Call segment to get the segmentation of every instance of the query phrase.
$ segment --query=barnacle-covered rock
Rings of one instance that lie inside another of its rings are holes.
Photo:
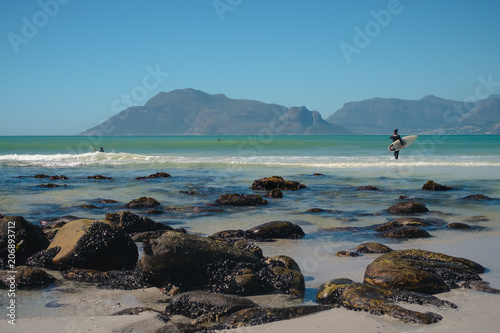
[[[251,189],[255,190],[259,190],[270,191],[275,189],[295,191],[306,187],[306,186],[296,181],[291,181],[283,179],[283,177],[279,176],[271,176],[273,177],[268,177],[256,180],[252,183]]]
[[[372,314],[381,315],[387,315],[401,320],[408,323],[431,324],[439,321],[443,318],[438,314],[431,312],[424,313],[407,309],[397,304],[399,302],[434,305],[439,307],[444,306],[456,308],[456,305],[447,301],[443,301],[433,296],[411,291],[389,289],[365,283],[357,283],[349,279],[335,279],[321,285],[316,296],[316,301],[321,304],[326,304],[334,306],[344,307],[351,310],[358,310],[366,311]]]

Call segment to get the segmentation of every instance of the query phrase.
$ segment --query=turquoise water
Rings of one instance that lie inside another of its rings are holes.
[[[334,277],[347,277],[361,282],[364,268],[374,257],[340,258],[333,256],[337,250],[353,250],[358,244],[369,241],[383,242],[394,248],[423,247],[438,251],[466,241],[479,249],[482,240],[500,236],[500,136],[419,136],[413,144],[401,151],[399,160],[394,160],[388,152],[389,136],[244,136],[78,137],[0,137],[0,214],[23,215],[31,223],[39,224],[42,220],[69,215],[85,218],[103,219],[106,213],[125,209],[125,202],[144,196],[155,197],[161,204],[162,214],[148,216],[157,221],[177,227],[182,227],[193,233],[205,235],[228,229],[247,229],[272,220],[286,220],[300,225],[306,233],[305,239],[259,243],[267,256],[283,254],[293,257],[299,264],[306,278],[307,300],[311,300],[320,284]],[[426,204],[431,211],[426,217],[447,223],[460,222],[483,228],[467,232],[440,228],[430,229],[431,238],[405,241],[378,238],[373,232],[331,232],[332,227],[363,227],[386,222],[394,218],[384,211],[398,201],[402,195]],[[216,211],[210,205],[221,195],[227,193],[256,193],[249,188],[254,180],[277,175],[306,184],[307,189],[284,193],[283,199],[269,199],[268,206],[224,208]],[[429,180],[453,187],[454,191],[442,192],[422,191],[422,185]],[[146,176],[161,171],[171,173],[170,179],[136,180],[138,176]],[[465,201],[462,197],[480,193],[495,199],[483,202]],[[52,180],[29,177],[36,174],[65,175],[68,180]],[[500,267],[493,267],[484,280],[500,281]],[[332,211],[319,214],[304,213],[310,208],[320,208]],[[377,186],[381,191],[357,191],[363,185]],[[86,178],[97,174],[114,179],[98,181]],[[89,146],[104,147],[105,153],[94,153]],[[25,316],[41,309],[31,308],[27,300]],[[100,204],[100,198],[117,200],[115,204]],[[54,188],[43,188],[39,186],[50,183],[65,186]],[[94,204],[99,209],[83,209],[82,204]],[[470,251],[463,249],[466,257]]]
[[[321,203],[326,208],[333,204],[328,200],[335,200],[335,206],[350,210],[350,205],[341,194],[347,198],[360,196],[355,190],[356,186],[371,184],[383,188],[382,194],[370,194],[370,200],[362,200],[355,203],[360,211],[367,211],[401,192],[412,193],[421,189],[422,183],[431,180],[460,188],[460,196],[477,192],[500,198],[497,182],[500,177],[500,136],[419,136],[415,143],[401,151],[399,160],[394,160],[387,148],[391,141],[388,136],[257,136],[158,136],[84,137],[80,136],[58,137],[0,137],[0,168],[2,175],[0,182],[0,211],[4,213],[26,215],[36,223],[40,219],[65,215],[82,215],[101,218],[103,212],[78,210],[77,205],[105,197],[126,202],[134,198],[146,195],[155,196],[176,207],[199,205],[204,207],[223,193],[232,192],[248,193],[253,180],[277,174],[300,181],[308,186],[306,198],[294,192],[289,195],[294,201],[291,206],[278,202],[263,210],[272,212],[282,206],[286,217],[289,210],[306,210]],[[148,175],[158,171],[169,172],[173,177],[163,181],[137,182],[133,178]],[[63,174],[69,177],[67,181],[53,181],[24,177],[41,173],[50,175]],[[193,213],[188,220],[184,215],[174,214],[182,219],[175,222],[191,227],[197,215]],[[91,182],[85,178],[97,174],[113,177],[112,181]],[[38,185],[52,183],[68,186],[43,190]],[[179,191],[198,191],[199,195],[192,196],[180,195]],[[89,146],[104,147],[106,153],[96,153]],[[214,230],[220,227],[221,222],[216,225],[209,223],[204,227]],[[250,211],[241,213],[251,216],[254,212]],[[319,172],[323,176],[312,176]]]
[[[32,166],[67,167],[101,165],[123,165],[140,163],[155,166],[155,164],[171,165],[212,163],[214,164],[269,165],[273,163],[285,166],[313,167],[320,166],[334,168],[351,167],[392,166],[386,147],[391,143],[387,136],[288,136],[256,135],[252,136],[154,136],[150,137],[138,136],[103,137],[0,137],[0,166]],[[414,144],[401,152],[400,164],[420,166],[500,166],[500,136],[419,136]],[[103,146],[107,154],[97,155],[92,153],[91,146],[98,148]]]

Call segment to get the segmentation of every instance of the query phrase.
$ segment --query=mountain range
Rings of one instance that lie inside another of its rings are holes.
[[[129,107],[95,127],[84,131],[79,135],[250,135],[254,134],[297,135],[390,134],[395,127],[402,133],[421,134],[500,134],[500,95],[494,95],[474,103],[448,100],[433,96],[427,96],[419,100],[407,100],[392,98],[376,98],[355,102],[349,102],[325,120],[318,111],[309,111],[305,106],[297,107],[289,107],[252,100],[229,98],[222,94],[211,95],[191,88],[158,93],[143,106]]]
[[[325,135],[342,134],[353,134],[341,127],[325,121],[317,111],[310,111],[305,107],[286,107],[275,104],[268,104],[254,100],[234,99],[229,98],[222,94],[211,95],[195,89],[179,89],[167,93],[162,92],[153,97],[143,106],[129,107],[95,127],[81,133],[81,135],[222,135],[272,134],[277,135],[292,135],[315,134]]]
[[[500,134],[500,95],[492,95],[485,99],[474,102],[462,102],[444,99],[431,95],[418,100],[412,100],[375,98],[356,102],[347,103],[339,110],[326,119],[327,121],[344,127],[356,134],[375,134],[392,133],[393,128],[398,128],[402,133],[427,134]]]

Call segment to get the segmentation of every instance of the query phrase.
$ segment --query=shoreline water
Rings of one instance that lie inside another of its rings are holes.
[[[133,144],[134,137],[116,145],[131,148],[126,152],[98,153],[76,152],[81,138],[66,138],[49,148],[39,148],[36,138],[29,138],[23,154],[15,154],[0,137],[0,167],[2,174],[0,181],[0,213],[23,216],[32,223],[39,224],[40,220],[66,215],[100,219],[108,212],[123,210],[124,203],[144,195],[155,197],[162,203],[163,214],[151,218],[162,223],[185,228],[191,233],[207,236],[222,230],[245,229],[273,220],[288,220],[301,226],[307,234],[304,239],[259,244],[267,257],[279,254],[289,255],[298,262],[306,278],[306,303],[311,303],[320,284],[334,278],[347,277],[361,283],[365,268],[376,256],[368,255],[357,258],[341,258],[333,256],[337,250],[351,250],[360,243],[374,240],[385,243],[394,249],[421,248],[474,260],[490,269],[482,277],[496,288],[500,288],[500,268],[495,259],[500,246],[499,202],[500,194],[498,167],[500,163],[500,137],[488,138],[494,142],[487,147],[475,145],[483,138],[452,137],[445,140],[454,143],[445,153],[428,146],[433,142],[424,137],[402,152],[398,161],[391,160],[386,151],[387,137],[369,137],[360,138],[320,138],[276,138],[273,145],[241,137],[221,138],[230,142],[220,148],[214,138],[198,138],[187,144],[183,138],[173,138],[167,145],[176,149],[166,150],[163,142],[150,143],[164,138],[144,138]],[[452,298],[459,306],[458,312],[447,309],[442,322],[428,326],[404,325],[394,319],[338,309],[289,322],[271,324],[272,330],[278,332],[298,330],[293,323],[305,321],[301,331],[322,332],[340,319],[347,333],[366,328],[368,332],[423,331],[447,332],[454,328],[460,333],[472,328],[471,319],[483,333],[494,328],[495,309],[499,304],[496,297],[468,290],[454,290],[440,296]],[[430,231],[433,237],[426,239],[400,241],[381,239],[370,233],[333,233],[327,230],[338,227],[362,227],[385,222],[393,218],[384,211],[402,195],[424,202],[432,212],[430,216],[448,223],[461,222],[484,228],[471,231],[437,229]],[[306,184],[307,189],[285,193],[284,199],[270,199],[270,204],[264,208],[225,209],[221,212],[210,212],[205,207],[223,193],[251,193],[250,186],[253,180],[275,174]],[[43,291],[32,291],[43,303],[26,302],[26,312],[20,314],[36,313],[30,306],[42,306],[76,322],[81,331],[107,332],[155,317],[149,314],[127,318],[127,325],[107,316],[76,317],[70,313],[71,306],[49,308],[46,304],[67,300],[72,303],[71,296]],[[65,187],[49,189],[39,188],[49,180],[28,177],[39,173],[52,175],[64,174],[70,179],[50,181]],[[50,317],[41,316],[32,319],[20,318],[19,323],[25,322],[27,329],[57,325]],[[421,187],[428,179],[451,186],[455,190],[444,192],[422,191]],[[95,203],[100,198],[116,199],[118,204],[104,205],[102,209],[92,210],[80,208],[83,203]],[[167,171],[173,176],[165,180],[140,181],[135,179],[158,171]],[[480,192],[495,199],[487,202],[467,202],[462,197]],[[309,208],[332,209],[335,213],[305,214]],[[258,332],[269,330],[269,326],[243,328],[237,332]],[[114,179],[98,181],[85,178],[101,173]],[[376,185],[381,191],[357,191],[358,186]],[[122,305],[136,304],[126,291],[116,293],[129,300]],[[87,299],[89,308],[92,302],[103,304],[96,295]],[[65,151],[68,143],[76,153]],[[0,329],[11,328],[1,321]],[[319,318],[317,324],[310,318]]]

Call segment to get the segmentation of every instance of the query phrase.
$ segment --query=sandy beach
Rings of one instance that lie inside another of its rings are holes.
[[[108,333],[113,332],[153,332],[166,325],[161,319],[158,312],[148,311],[133,315],[112,316],[112,314],[128,308],[147,307],[161,312],[166,308],[165,297],[158,288],[152,288],[129,291],[99,289],[89,284],[84,284],[84,288],[78,287],[78,283],[66,281],[54,288],[59,292],[56,300],[44,299],[34,299],[41,294],[31,291],[22,291],[18,297],[20,302],[40,302],[40,312],[31,315],[17,317],[15,326],[8,324],[7,320],[1,320],[0,325],[1,332],[59,332],[63,333],[78,332]],[[256,326],[222,331],[238,333],[279,332],[361,332],[406,332],[467,333],[472,332],[491,333],[498,332],[499,319],[497,314],[500,307],[500,296],[466,289],[456,289],[435,296],[455,303],[459,309],[442,308],[438,309],[431,306],[400,304],[410,309],[423,312],[432,311],[444,316],[440,322],[429,325],[406,324],[396,319],[386,316],[380,316],[338,308],[299,318]],[[400,245],[400,249],[410,247],[436,251],[477,261],[487,268],[487,272],[482,275],[483,280],[490,282],[492,287],[500,288],[500,265],[495,255],[500,239],[500,234],[482,235],[479,242],[478,235],[470,234],[457,242],[441,243],[437,240],[429,241],[414,241],[410,244]],[[331,269],[331,278],[348,276],[361,282],[367,260],[355,260],[359,258],[346,258],[350,263],[339,270]],[[173,319],[188,323],[190,319],[177,317]],[[265,301],[256,297],[254,301],[265,305]],[[377,255],[366,255],[369,262]],[[316,278],[309,286],[317,287]]]

